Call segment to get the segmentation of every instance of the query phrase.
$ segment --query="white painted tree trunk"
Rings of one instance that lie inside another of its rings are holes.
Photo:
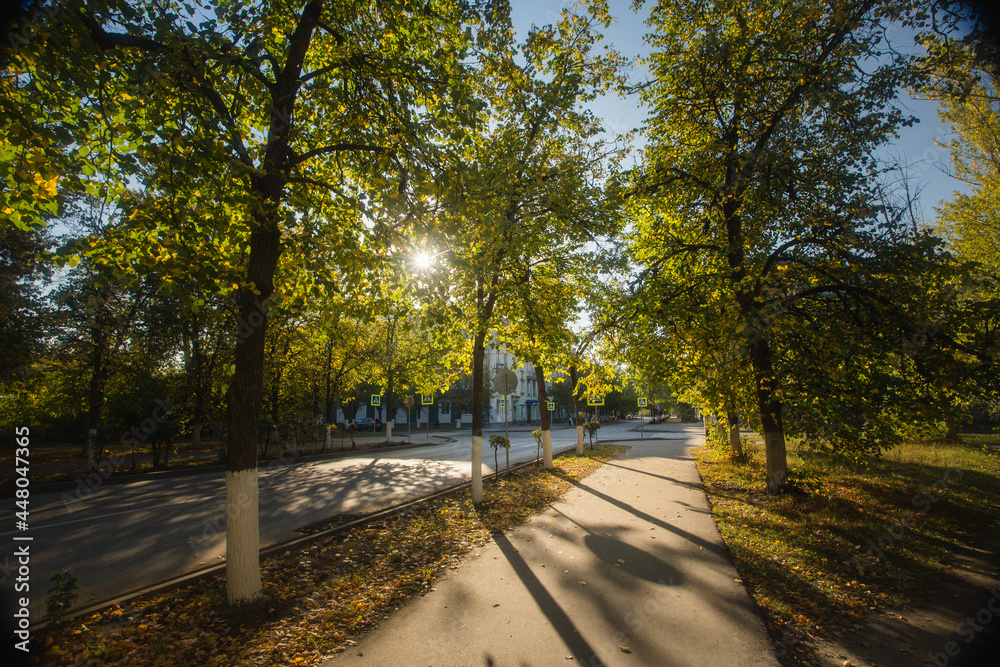
[[[583,426],[578,424],[576,428],[577,434],[577,455],[583,455],[584,451],[584,431]]]
[[[471,484],[472,499],[474,503],[481,503],[484,498],[482,471],[482,457],[483,437],[481,435],[472,437],[472,486]]]
[[[261,581],[259,563],[258,486],[258,470],[254,468],[237,472],[227,471],[226,480],[226,516],[227,520],[226,567],[228,600],[230,604],[244,604],[253,601],[261,596]]]
[[[551,439],[551,434],[550,430],[542,430],[543,454],[543,467],[546,469],[553,469],[553,459]]]
[[[331,444],[332,430],[330,425],[326,425],[325,431],[324,446],[324,451],[329,448]]]
[[[387,443],[391,441],[392,433],[393,421],[389,419],[386,423],[386,441]]]

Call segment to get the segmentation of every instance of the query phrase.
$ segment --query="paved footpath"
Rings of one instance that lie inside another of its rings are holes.
[[[661,439],[627,442],[632,448],[623,459],[610,462],[529,522],[492,540],[469,555],[468,560],[439,579],[430,593],[409,601],[380,626],[324,665],[406,665],[415,667],[565,665],[741,666],[776,665],[766,631],[732,564],[709,509],[689,447],[703,442],[702,427],[676,424],[655,434]]]

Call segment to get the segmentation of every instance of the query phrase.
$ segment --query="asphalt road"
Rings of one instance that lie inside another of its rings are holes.
[[[60,569],[67,569],[80,579],[79,605],[94,603],[224,561],[225,548],[225,476],[217,472],[102,486],[80,500],[75,492],[31,495],[30,528],[32,621],[41,620],[50,577]],[[455,432],[456,442],[388,451],[362,452],[335,460],[299,462],[293,459],[261,463],[259,515],[262,548],[301,535],[299,528],[342,514],[368,513],[471,479],[471,433]],[[537,447],[529,432],[511,432],[510,463],[534,459]],[[0,556],[0,583],[9,587],[17,569],[13,547]],[[600,434],[602,440],[638,437],[627,430],[636,423],[604,424]],[[576,443],[576,429],[561,429],[552,431],[553,448],[559,450]],[[484,437],[484,473],[492,472],[493,454]],[[10,543],[16,531],[5,531],[0,538]]]

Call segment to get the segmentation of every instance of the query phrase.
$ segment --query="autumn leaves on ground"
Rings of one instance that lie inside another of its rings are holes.
[[[556,458],[554,472],[543,471],[539,466],[524,467],[487,485],[485,501],[478,509],[465,490],[431,500],[396,514],[267,559],[262,564],[265,600],[235,616],[226,611],[225,581],[220,577],[174,592],[132,601],[106,611],[45,629],[33,638],[39,645],[34,648],[35,664],[188,665],[202,664],[309,665],[351,646],[353,637],[379,622],[408,597],[426,592],[443,569],[457,566],[460,557],[476,545],[487,541],[491,533],[518,525],[565,493],[572,483],[594,472],[603,462],[622,455],[624,446],[600,445],[580,456]]]
[[[758,445],[749,446],[749,463],[728,463],[727,446],[698,448],[699,467],[717,522],[739,572],[763,612],[780,660],[785,665],[812,664],[816,640],[828,640],[863,624],[865,617],[883,608],[911,608],[928,602],[958,546],[976,545],[988,531],[997,532],[1000,513],[1000,454],[987,446],[1000,444],[997,435],[963,435],[960,442],[949,443],[932,441],[900,445],[861,465],[792,442],[789,454],[790,475],[795,489],[779,496],[768,496],[763,484],[763,455]]]

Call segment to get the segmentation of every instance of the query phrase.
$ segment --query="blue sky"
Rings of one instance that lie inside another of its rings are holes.
[[[955,190],[968,191],[965,185],[945,173],[950,161],[948,151],[937,146],[934,140],[945,141],[950,130],[937,119],[937,104],[931,101],[905,98],[902,103],[906,111],[919,118],[920,122],[909,128],[902,128],[899,139],[881,152],[884,158],[898,158],[907,165],[912,190],[920,192],[919,207],[928,223],[934,220],[934,207],[938,201],[950,199]],[[611,28],[603,31],[606,39],[624,56],[635,57],[643,50],[642,37],[647,31],[642,18],[630,10],[631,0],[608,0],[617,21]],[[574,3],[569,1],[543,0],[511,0],[512,20],[522,38],[532,24],[541,25],[556,21],[563,7],[571,7]],[[632,99],[624,100],[611,96],[594,103],[591,108],[605,120],[605,128],[611,132],[625,131],[641,124],[646,112]]]

